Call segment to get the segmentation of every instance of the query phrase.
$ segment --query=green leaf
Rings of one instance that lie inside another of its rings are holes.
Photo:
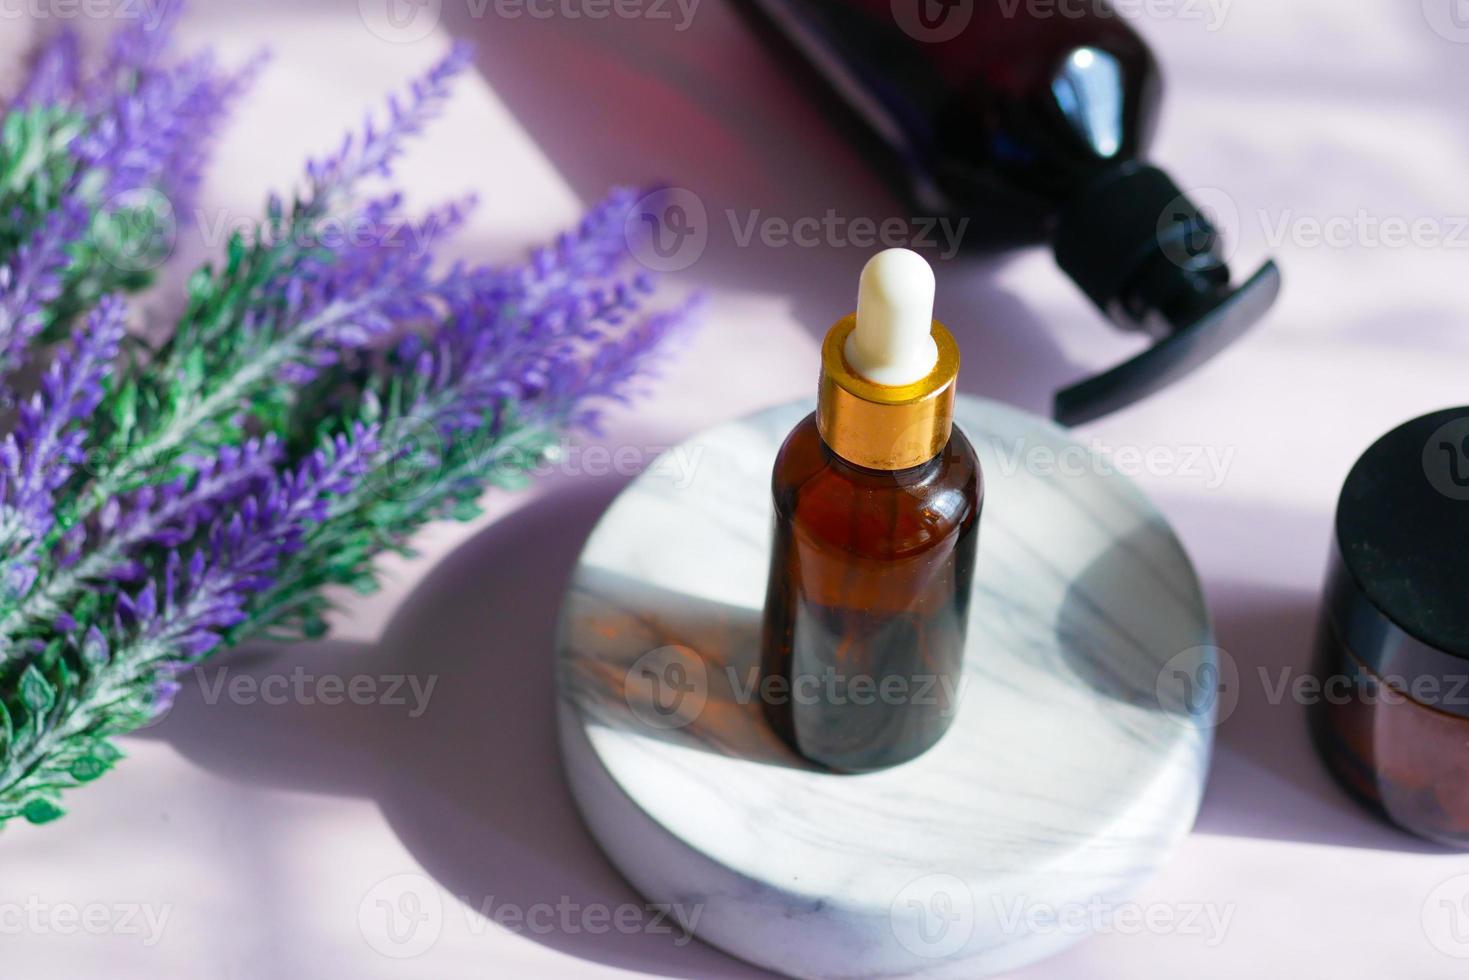
[[[44,824],[55,820],[64,815],[66,811],[53,799],[36,795],[22,804],[21,815],[32,824]]]
[[[512,491],[520,490],[530,485],[531,479],[526,473],[503,466],[494,466],[488,476],[489,481],[494,487]]]
[[[126,445],[129,441],[138,419],[139,386],[135,383],[127,383],[122,385],[111,402],[111,410],[112,422],[115,429],[115,440],[118,445]]]
[[[55,704],[56,690],[33,664],[27,666],[20,679],[20,693],[22,702],[34,716],[45,716]]]
[[[101,776],[111,768],[111,761],[92,755],[87,755],[73,761],[68,769],[69,774],[79,782],[89,782]]]
[[[187,284],[187,294],[190,303],[194,305],[204,305],[214,296],[214,281],[212,269],[207,265],[196,270],[190,277]]]
[[[455,506],[451,512],[453,519],[462,522],[472,521],[483,514],[483,508],[475,501],[466,501]]]

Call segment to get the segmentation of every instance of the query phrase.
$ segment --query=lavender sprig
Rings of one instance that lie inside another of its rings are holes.
[[[160,0],[151,20],[137,18],[119,29],[110,36],[103,68],[85,85],[85,97],[92,104],[104,102],[118,93],[133,90],[140,78],[159,70],[170,51],[170,46],[185,6],[183,0]]]
[[[523,266],[434,270],[433,251],[463,221],[468,204],[451,204],[415,225],[404,225],[398,195],[365,196],[364,182],[389,173],[404,144],[440,109],[468,51],[457,47],[376,124],[308,167],[304,189],[288,203],[273,197],[255,234],[234,236],[219,267],[203,269],[190,280],[188,307],[171,340],[116,367],[114,382],[80,366],[89,341],[79,328],[73,356],[62,358],[14,444],[60,461],[38,485],[19,464],[16,547],[35,557],[0,610],[0,823],[16,815],[38,822],[60,815],[59,792],[100,776],[120,755],[109,739],[157,717],[177,690],[176,672],[219,649],[250,636],[290,637],[319,632],[329,607],[321,586],[375,587],[374,558],[381,550],[406,550],[413,532],[434,518],[472,516],[487,485],[517,486],[569,427],[594,424],[600,405],[626,398],[688,310],[648,311],[652,280],[632,262],[622,227],[638,193],[623,190]],[[51,76],[27,88],[68,104],[23,110],[7,127],[48,138],[68,151],[23,181],[94,213],[96,187],[165,185],[186,194],[193,158],[181,140],[190,127],[143,128],[139,119],[186,116],[219,99],[218,73],[206,57],[169,67],[166,46],[134,31],[115,42],[107,68],[90,82],[77,80],[58,51]],[[86,302],[94,239],[58,235],[61,252],[26,251],[13,317],[33,335],[31,314],[64,326],[69,303]],[[93,399],[94,383],[62,381],[89,377],[103,392],[87,427],[75,425],[77,411]],[[84,449],[91,466],[67,464]]]
[[[115,357],[125,329],[126,309],[120,300],[109,298],[88,318],[70,347],[53,362],[42,381],[42,390],[20,408],[16,429],[0,444],[0,590],[0,608],[29,590],[37,574],[37,560],[42,542],[54,525],[54,493],[67,482],[82,457],[84,434],[82,426],[103,399],[103,381]]]
[[[360,134],[350,133],[335,153],[307,164],[309,192],[298,201],[295,218],[308,221],[339,210],[361,182],[369,177],[388,176],[409,139],[421,133],[426,125],[437,116],[450,97],[452,81],[469,65],[473,48],[462,42],[454,45],[449,54],[411,84],[406,101],[395,97],[389,99],[386,123],[380,128],[371,116],[365,120]]]
[[[50,673],[33,663],[20,674],[18,703],[0,704],[0,741],[6,752],[0,769],[0,821],[20,814],[38,823],[60,815],[59,792],[95,778],[119,756],[106,737],[135,728],[165,712],[177,687],[173,677],[215,648],[229,631],[247,618],[245,608],[251,596],[270,586],[280,566],[300,550],[307,529],[324,518],[331,499],[349,491],[360,479],[375,445],[371,430],[360,430],[332,441],[258,495],[246,498],[234,515],[215,522],[205,543],[186,560],[176,551],[169,554],[160,575],[133,594],[119,593],[111,614],[54,643]]]
[[[48,325],[54,315],[53,304],[62,293],[62,276],[71,262],[67,246],[78,239],[83,232],[87,218],[85,209],[73,201],[65,201],[45,218],[34,239],[22,246],[9,263],[0,268],[0,378],[7,376],[20,364],[24,353],[34,337]]]
[[[429,521],[445,518],[467,520],[480,513],[477,501],[487,486],[514,488],[553,450],[564,429],[594,427],[604,404],[626,400],[638,380],[651,375],[655,354],[692,321],[699,299],[668,310],[642,310],[649,288],[640,273],[626,271],[631,261],[621,219],[641,195],[624,189],[611,195],[576,232],[559,240],[562,256],[601,254],[595,269],[605,278],[571,278],[554,283],[542,249],[523,267],[455,272],[441,286],[451,303],[432,331],[407,337],[368,387],[354,414],[358,424],[379,424],[383,444],[372,466],[375,477],[333,503],[332,517],[308,537],[302,556],[256,604],[251,626],[278,639],[321,634],[328,605],[318,589],[330,583],[368,592],[376,587],[371,560],[380,551],[404,551],[411,535]]]
[[[56,33],[36,54],[31,63],[31,69],[21,89],[9,103],[10,109],[71,103],[78,98],[81,79],[81,58],[79,38],[74,30],[68,27]]]
[[[76,38],[64,31],[41,53],[19,97],[9,106],[0,131],[0,213],[6,220],[0,236],[0,268],[8,269],[10,282],[0,281],[0,381],[18,366],[36,335],[54,324],[64,324],[112,290],[141,288],[162,257],[157,225],[165,208],[178,215],[190,207],[212,138],[230,106],[254,77],[258,61],[233,74],[221,71],[206,53],[175,66],[162,63],[175,13],[170,9],[159,24],[135,24],[116,35],[107,67],[89,83],[80,81]],[[42,270],[51,296],[25,290],[22,270]]]
[[[243,416],[284,417],[299,387],[339,360],[343,353],[372,343],[411,321],[429,316],[439,285],[431,274],[433,246],[459,228],[469,205],[450,204],[404,231],[395,214],[399,198],[394,195],[357,205],[355,234],[332,250],[314,239],[321,225],[284,220],[284,210],[273,203],[261,238],[249,246],[241,238],[232,243],[230,261],[221,273],[196,276],[191,286],[193,300],[173,341],[159,354],[158,372],[133,378],[121,386],[106,458],[84,492],[63,509],[64,524],[84,535],[88,521],[114,498],[175,474],[170,465],[184,457],[206,457],[241,436]],[[128,567],[130,539],[104,535],[90,554],[63,564],[0,613],[0,660],[25,654],[21,635],[54,621],[77,591],[105,570]],[[442,102],[445,67],[463,63],[457,51],[428,74],[433,84],[417,83],[413,101],[390,112],[395,124],[362,142],[377,147],[368,154],[379,161],[397,157],[396,143],[417,130]],[[348,202],[355,186],[338,182],[334,194]],[[299,203],[292,213],[319,219],[310,203]],[[72,553],[82,541],[66,538],[62,550]],[[356,181],[369,171],[354,170]],[[415,247],[403,248],[405,236]]]

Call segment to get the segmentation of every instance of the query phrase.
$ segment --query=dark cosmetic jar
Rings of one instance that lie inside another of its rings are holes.
[[[1338,506],[1334,547],[1317,637],[1313,670],[1322,688],[1311,710],[1314,740],[1330,771],[1351,794],[1400,827],[1447,846],[1469,851],[1469,407],[1422,416],[1384,436],[1363,455],[1347,478]]]

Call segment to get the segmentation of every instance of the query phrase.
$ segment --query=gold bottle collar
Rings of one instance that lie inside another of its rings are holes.
[[[879,385],[853,371],[845,357],[846,340],[856,326],[855,314],[838,321],[829,331],[823,344],[817,415],[818,429],[824,441],[836,454],[852,464],[875,470],[900,470],[923,464],[941,452],[950,439],[959,359],[958,345],[944,326],[935,320],[931,331],[939,354],[932,372],[915,383],[897,386]]]

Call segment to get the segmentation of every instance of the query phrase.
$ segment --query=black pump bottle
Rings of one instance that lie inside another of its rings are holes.
[[[1128,362],[1056,393],[1054,415],[1067,425],[1107,415],[1166,386],[1226,347],[1265,314],[1279,293],[1280,273],[1270,261],[1240,286],[1233,286],[1218,230],[1166,173],[1146,162],[1162,86],[1155,58],[1141,38],[1105,0],[1037,5],[1021,0],[744,0],[774,42],[795,52],[844,103],[858,138],[881,149],[891,175],[915,212],[930,217],[972,217],[965,242],[994,250],[1049,242],[1059,265],[1116,326],[1150,335],[1155,344]]]

